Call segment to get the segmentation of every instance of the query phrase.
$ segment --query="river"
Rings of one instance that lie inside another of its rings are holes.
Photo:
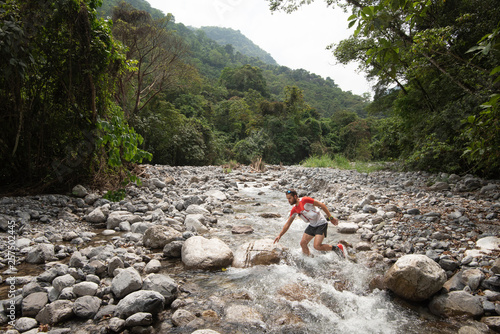
[[[456,333],[459,327],[439,320],[426,312],[424,305],[411,305],[392,296],[386,291],[368,289],[369,283],[379,272],[349,260],[341,260],[333,253],[324,253],[313,250],[311,245],[312,257],[303,256],[299,244],[306,224],[297,218],[279,242],[289,249],[290,257],[278,265],[258,266],[243,269],[229,268],[217,272],[185,271],[177,265],[167,266],[165,273],[191,287],[185,298],[204,299],[215,309],[218,303],[225,308],[232,304],[242,304],[250,307],[262,316],[246,324],[228,324],[224,320],[207,323],[205,327],[224,333],[409,333]],[[284,195],[265,183],[238,184],[240,201],[233,205],[234,213],[220,217],[216,226],[206,238],[216,237],[228,244],[233,251],[240,245],[251,240],[276,237],[285,222],[291,208]],[[354,242],[358,240],[356,235],[339,235],[331,224],[325,243],[334,243],[340,239]],[[251,234],[239,235],[230,233],[234,225],[251,225],[255,231]],[[188,328],[172,328],[172,333],[192,333]],[[262,218],[263,213],[279,214],[274,218]]]

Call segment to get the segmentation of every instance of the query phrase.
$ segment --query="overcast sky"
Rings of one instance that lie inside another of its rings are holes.
[[[363,73],[356,73],[357,64],[351,64],[347,66],[337,64],[332,52],[325,49],[329,44],[338,42],[350,36],[353,31],[347,29],[347,18],[349,14],[343,13],[340,8],[330,9],[323,0],[317,0],[310,5],[306,5],[290,15],[282,12],[270,13],[268,1],[263,0],[147,0],[152,7],[174,15],[176,22],[195,27],[208,26],[216,26],[230,28],[238,30],[253,42],[271,55],[279,64],[294,69],[302,68],[325,78],[330,76],[342,90],[361,95],[366,92],[371,93],[371,89]]]

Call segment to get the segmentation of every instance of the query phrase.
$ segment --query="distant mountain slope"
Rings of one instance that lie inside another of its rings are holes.
[[[278,65],[277,63],[268,52],[265,51],[255,44],[238,30],[235,30],[230,28],[226,28],[210,26],[207,26],[199,28],[206,33],[207,37],[211,38],[219,44],[225,46],[223,45],[231,44],[235,50],[250,57],[255,57],[263,61],[264,63],[272,65]]]

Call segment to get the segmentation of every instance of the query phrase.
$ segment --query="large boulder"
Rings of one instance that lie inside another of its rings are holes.
[[[53,244],[38,244],[30,249],[26,257],[26,262],[33,264],[43,264],[48,261],[55,259],[55,249]]]
[[[432,313],[441,316],[449,317],[464,316],[474,317],[483,314],[484,310],[483,310],[481,298],[477,296],[474,296],[464,291],[452,291],[452,292],[434,297],[429,304],[429,308]]]
[[[154,225],[146,230],[143,237],[143,242],[144,246],[155,249],[162,248],[167,244],[173,241],[182,239],[182,234],[178,231],[170,227],[162,225]]]
[[[414,254],[402,256],[388,271],[384,277],[384,283],[386,287],[397,295],[405,299],[413,301],[422,301],[428,299],[442,288],[447,278],[445,271],[435,261],[424,255],[419,255]]]
[[[229,247],[224,242],[217,238],[207,239],[200,236],[193,236],[185,241],[182,248],[181,255],[182,262],[189,268],[196,269],[220,269],[224,267],[230,266],[233,260],[233,253]]]
[[[128,317],[133,314],[140,312],[145,312],[153,314],[156,314],[162,311],[164,307],[165,299],[159,292],[147,290],[140,290],[129,294],[118,303],[115,311],[115,315],[120,318],[124,319]]]
[[[284,247],[277,243],[275,244],[272,239],[260,239],[243,244],[236,250],[232,264],[233,267],[244,268],[259,265],[263,265],[278,264],[285,254]]]

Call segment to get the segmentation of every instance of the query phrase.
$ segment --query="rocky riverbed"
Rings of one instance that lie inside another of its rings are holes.
[[[244,244],[246,236],[256,234],[250,223],[221,223],[225,217],[235,215],[235,208],[245,200],[240,193],[241,188],[264,186],[281,192],[290,188],[297,189],[300,196],[308,195],[325,203],[341,222],[335,232],[347,240],[349,261],[368,269],[372,274],[370,289],[385,291],[392,297],[445,321],[453,319],[453,329],[463,333],[488,333],[500,330],[500,274],[499,249],[500,181],[445,174],[378,172],[368,174],[333,169],[271,166],[263,173],[243,166],[228,173],[221,167],[177,167],[144,165],[143,186],[129,186],[125,200],[112,203],[82,186],[76,186],[70,195],[46,195],[0,198],[1,297],[0,322],[5,333],[35,333],[42,330],[57,333],[251,333],[262,332],[285,333],[307,333],[307,321],[292,312],[279,317],[265,314],[248,305],[227,303],[219,294],[200,296],[191,278],[194,274],[203,276],[233,267],[270,266],[290,261],[293,251],[280,244],[272,244],[272,235],[254,237]],[[293,284],[280,296],[293,302],[307,298],[307,286]],[[264,212],[261,217],[281,222],[268,233],[277,235],[285,219],[279,213]],[[242,301],[256,299],[252,294],[236,292],[230,296]],[[349,289],[348,284],[339,283],[334,289]]]

